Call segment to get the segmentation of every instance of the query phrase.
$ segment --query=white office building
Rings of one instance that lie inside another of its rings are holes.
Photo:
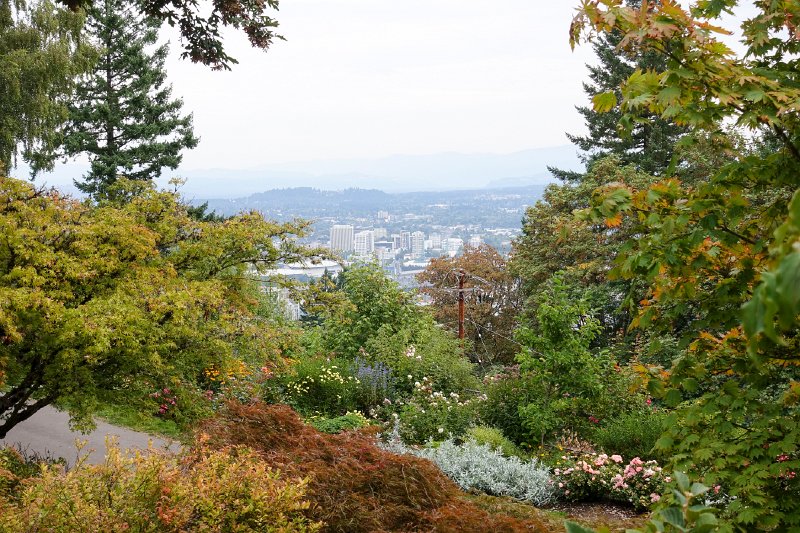
[[[332,225],[330,232],[330,250],[336,252],[343,252],[345,253],[354,251],[354,227],[351,225]]]
[[[424,254],[424,250],[425,234],[420,231],[416,231],[411,234],[410,239],[410,249],[413,256],[420,257]]]
[[[361,231],[355,234],[354,239],[354,250],[356,255],[370,255],[374,250],[374,231],[365,230],[367,231]]]

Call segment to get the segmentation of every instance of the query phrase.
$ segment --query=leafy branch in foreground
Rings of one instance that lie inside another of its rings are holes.
[[[668,65],[664,72],[636,70],[621,86],[622,127],[629,127],[644,109],[680,124],[703,130],[720,140],[724,122],[753,130],[761,145],[709,173],[705,182],[687,183],[672,176],[643,189],[624,183],[611,183],[596,191],[591,207],[582,213],[586,219],[612,227],[628,216],[641,224],[641,233],[620,252],[611,276],[644,282],[649,289],[640,300],[632,326],[650,330],[675,330],[679,320],[690,318],[681,330],[682,353],[664,378],[650,381],[651,392],[676,408],[657,447],[672,455],[675,468],[696,474],[705,485],[717,487],[726,499],[721,516],[736,530],[792,529],[800,525],[800,482],[796,474],[800,466],[800,365],[797,356],[800,337],[798,270],[800,247],[800,202],[797,198],[800,181],[800,93],[795,80],[800,67],[800,36],[794,23],[800,16],[800,6],[793,2],[758,3],[756,14],[742,24],[746,54],[740,57],[714,36],[730,33],[715,23],[722,11],[737,7],[736,0],[698,1],[688,11],[675,1],[644,2],[640,10],[626,7],[619,0],[585,1],[572,25],[573,45],[585,36],[615,31],[621,33],[620,49],[657,51],[665,56]],[[597,98],[595,108],[606,108],[605,96]]]

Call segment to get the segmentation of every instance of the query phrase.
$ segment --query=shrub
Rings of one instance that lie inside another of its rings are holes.
[[[371,360],[381,362],[389,366],[396,377],[395,384],[398,395],[406,396],[414,392],[414,383],[427,376],[435,388],[446,393],[454,392],[461,393],[478,388],[479,382],[475,375],[475,366],[464,357],[458,340],[448,333],[438,328],[428,316],[417,324],[413,330],[392,331],[388,328],[380,328],[366,345],[364,354]]]
[[[435,447],[426,447],[412,452],[418,456],[431,460],[450,478],[466,491],[472,489],[498,496],[508,496],[540,505],[550,502],[553,493],[548,467],[539,464],[535,459],[524,463],[517,457],[503,457],[500,452],[485,444],[477,444],[472,440],[458,446],[451,438]]]
[[[294,532],[317,531],[321,525],[309,522],[303,513],[310,505],[303,500],[307,481],[303,480],[287,480],[266,465],[252,452],[243,448],[229,448],[213,452],[201,445],[179,456],[152,453],[131,457],[123,453],[112,442],[103,464],[91,466],[81,462],[71,471],[45,466],[40,477],[29,480],[18,504],[6,504],[0,515],[0,531],[98,531],[177,532],[181,531]]]
[[[637,412],[622,413],[596,429],[591,435],[591,441],[598,447],[608,453],[617,453],[624,456],[648,459],[660,459],[659,455],[654,449],[655,444],[661,434],[664,421],[666,416],[664,413],[650,410],[645,410]]]
[[[332,434],[339,433],[346,430],[351,430],[365,427],[370,424],[368,420],[364,415],[359,412],[349,412],[346,414],[335,418],[313,417],[307,420],[314,428],[324,433],[328,433]]]
[[[519,367],[508,367],[502,372],[485,378],[487,400],[480,407],[480,417],[482,421],[491,426],[497,428],[514,443],[518,445],[526,444],[532,446],[537,443],[530,441],[528,432],[523,425],[523,419],[520,415],[519,409],[520,405],[527,405],[533,401],[535,388],[530,380],[524,379],[520,376]]]
[[[562,460],[554,470],[553,483],[557,486],[559,496],[570,501],[586,501],[611,500],[629,503],[639,509],[647,508],[659,500],[664,488],[664,484],[670,481],[656,461],[643,461],[635,456],[627,465],[621,456],[591,453],[575,457],[563,455]]]
[[[474,422],[477,415],[478,404],[486,398],[482,395],[474,396],[470,398],[463,398],[456,392],[445,393],[434,389],[429,378],[423,377],[421,382],[415,382],[413,396],[402,406],[399,416],[401,435],[406,442],[420,444],[432,439],[440,439],[450,436],[462,436]]]
[[[324,434],[305,424],[288,406],[258,404],[247,405],[230,403],[220,415],[205,423],[204,430],[215,445],[244,445],[259,452],[267,463],[295,476],[310,477],[308,495],[313,504],[306,512],[309,519],[323,521],[325,531],[354,533],[376,531],[475,531],[496,529],[504,531],[518,531],[540,527],[537,523],[490,515],[468,502],[461,500],[458,488],[430,462],[415,457],[395,455],[374,445],[374,437],[359,432],[347,432],[335,435]]]
[[[64,458],[54,459],[33,454],[24,453],[13,447],[0,448],[0,498],[16,498],[24,480],[37,476],[41,473],[43,465],[66,465]]]
[[[522,451],[512,442],[504,436],[500,430],[496,428],[485,426],[477,426],[470,428],[467,432],[467,436],[472,440],[478,444],[483,444],[487,445],[492,449],[498,451],[507,457],[515,457],[524,458]]]
[[[360,388],[360,384],[357,378],[352,375],[349,361],[338,359],[329,360],[319,357],[300,360],[292,369],[292,374],[284,377],[285,391],[288,403],[304,414],[320,413],[326,416],[338,416],[358,409],[358,399]]]

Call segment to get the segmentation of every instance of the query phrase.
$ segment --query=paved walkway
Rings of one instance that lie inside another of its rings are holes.
[[[105,452],[105,440],[107,436],[117,436],[121,449],[147,449],[150,441],[155,448],[167,448],[176,451],[181,447],[177,442],[116,426],[98,420],[96,429],[88,434],[70,431],[68,423],[69,419],[68,415],[51,407],[45,407],[30,418],[14,427],[0,443],[0,447],[10,445],[39,454],[65,458],[70,465],[74,463],[78,454],[75,440],[88,441],[81,454],[89,453],[88,463],[99,463],[103,461]]]

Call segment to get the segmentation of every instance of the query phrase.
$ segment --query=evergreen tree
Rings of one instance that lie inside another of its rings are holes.
[[[652,113],[640,113],[629,135],[620,134],[618,126],[621,120],[632,120],[617,106],[604,113],[597,112],[591,105],[575,107],[584,118],[589,132],[585,135],[566,135],[583,153],[581,157],[588,169],[598,160],[610,155],[617,155],[622,165],[633,164],[639,171],[654,175],[661,175],[670,164],[676,142],[687,130]],[[667,66],[665,56],[654,51],[643,51],[634,56],[617,49],[623,37],[616,31],[599,36],[592,46],[599,62],[594,65],[587,65],[590,81],[583,83],[583,88],[590,101],[597,95],[611,91],[615,92],[617,103],[623,100],[620,87],[637,70],[663,72]],[[554,175],[563,181],[573,182],[582,179],[582,173],[549,168]],[[638,6],[640,1],[630,0],[626,4]]]
[[[181,115],[182,100],[171,98],[171,88],[166,82],[164,63],[169,49],[164,44],[151,52],[147,50],[157,42],[157,25],[151,20],[141,17],[123,0],[103,0],[90,8],[87,31],[104,50],[93,73],[79,84],[70,111],[71,116],[65,139],[65,150],[68,155],[87,153],[91,158],[91,169],[82,182],[75,182],[79,189],[95,196],[103,196],[119,176],[138,181],[152,180],[160,175],[163,168],[175,169],[181,162],[181,150],[196,147],[198,140],[193,133],[191,115]]]

